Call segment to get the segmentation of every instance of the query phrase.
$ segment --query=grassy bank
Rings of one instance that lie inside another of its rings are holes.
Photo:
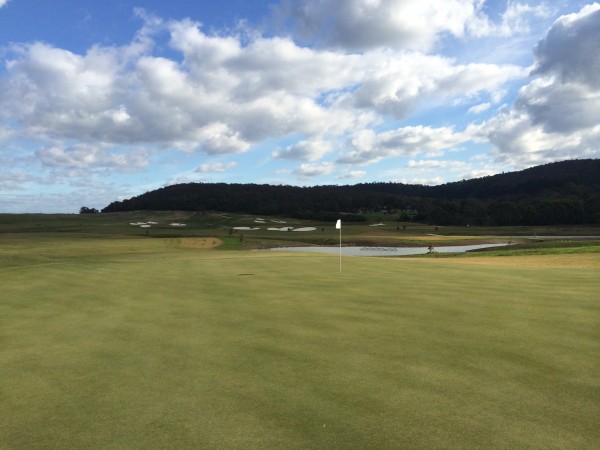
[[[0,234],[0,343],[0,448],[358,448],[600,448],[597,419],[600,415],[600,280],[596,266],[519,263],[543,256],[397,259],[345,258],[341,274],[336,256],[237,251],[219,252],[175,238],[157,239],[72,234]],[[600,253],[585,254],[597,265]]]

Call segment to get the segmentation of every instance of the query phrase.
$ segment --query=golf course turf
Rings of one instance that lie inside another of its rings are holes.
[[[494,257],[451,259],[344,258],[341,274],[336,255],[214,250],[212,240],[205,246],[174,238],[115,237],[25,233],[0,235],[0,449],[134,448],[297,449],[438,448],[600,448],[600,253],[585,254],[586,264],[543,264],[545,255],[527,257],[528,264],[520,265],[518,256]]]

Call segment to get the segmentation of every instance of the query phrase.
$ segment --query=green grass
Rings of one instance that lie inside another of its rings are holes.
[[[94,235],[35,234],[0,234],[0,449],[134,448],[343,448],[600,448],[600,382],[600,279],[596,270],[525,267],[507,266],[453,264],[434,259],[406,260],[345,257],[341,274],[336,256],[237,251],[181,250],[177,239],[105,238]]]

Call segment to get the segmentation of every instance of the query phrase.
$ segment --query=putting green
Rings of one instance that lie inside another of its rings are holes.
[[[341,274],[336,256],[262,252],[216,252],[186,248],[178,239],[122,239],[29,237],[2,237],[0,279],[2,294],[0,306],[0,448],[358,448],[600,448],[600,358],[600,278],[597,270],[598,254],[584,256],[596,262],[560,267],[519,263],[519,257],[492,258],[480,265],[477,257],[461,259],[414,259],[344,258]]]

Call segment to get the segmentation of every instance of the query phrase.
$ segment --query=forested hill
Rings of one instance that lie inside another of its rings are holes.
[[[324,186],[304,187],[258,184],[192,183],[172,185],[125,200],[111,203],[102,212],[141,210],[173,210],[237,212],[261,215],[276,215],[309,219],[334,220],[341,215],[347,220],[361,221],[365,211],[383,211],[397,215],[397,220],[413,220],[442,225],[526,225],[589,224],[600,223],[600,159],[565,161],[538,166],[524,170],[436,186],[410,185],[389,182],[359,184],[348,186]]]

